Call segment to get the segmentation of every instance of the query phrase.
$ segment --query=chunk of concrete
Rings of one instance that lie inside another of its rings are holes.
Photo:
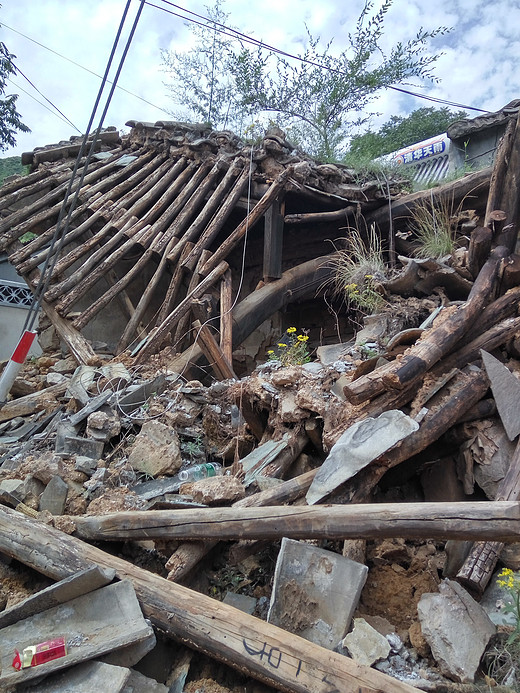
[[[182,462],[178,436],[176,431],[157,421],[152,420],[145,423],[130,450],[128,462],[133,469],[144,473],[152,477],[174,474],[181,466]]]
[[[101,459],[104,449],[104,442],[88,438],[84,438],[73,435],[65,435],[60,446],[56,445],[56,452],[70,456],[84,456],[96,460]]]
[[[98,589],[112,581],[116,571],[112,569],[104,569],[97,566],[79,572],[71,577],[66,578],[18,603],[12,607],[0,613],[0,628],[4,628],[24,619]]]
[[[352,631],[346,635],[342,642],[342,646],[346,648],[353,659],[360,664],[367,666],[371,666],[377,662],[387,658],[391,651],[391,647],[386,637],[380,633],[362,618],[356,618],[354,621],[354,627]]]
[[[67,644],[67,654],[63,657],[45,663],[45,673],[51,673],[90,659],[94,659],[114,650],[148,638],[152,630],[143,616],[131,582],[126,580],[105,587],[18,622],[0,630],[0,691],[41,676],[43,670],[37,666],[17,671],[11,666],[15,650],[22,651],[25,647],[51,640],[59,636],[64,638]]]
[[[445,579],[439,586],[439,593],[422,594],[417,608],[422,632],[442,673],[449,678],[461,683],[473,683],[482,656],[491,638],[496,633],[496,628],[482,607],[455,581]]]
[[[89,661],[45,678],[36,687],[30,686],[16,689],[20,691],[30,693],[91,693],[98,691],[104,693],[122,693],[125,685],[130,678],[131,672],[128,668],[114,666],[97,661]]]
[[[53,515],[62,515],[64,510],[68,492],[68,485],[61,477],[56,475],[48,483],[40,497],[39,511],[48,511]]]
[[[368,570],[366,566],[332,552],[318,548],[307,543],[284,538],[276,565],[271,603],[267,619],[270,622],[328,649],[334,649],[343,638],[349,626],[366,580]]]
[[[514,376],[508,368],[492,355],[481,349],[481,354],[484,366],[489,379],[499,415],[509,438],[512,442],[520,432],[520,411],[518,404],[520,397],[520,380]]]
[[[369,417],[355,423],[344,432],[332,448],[328,456],[318,471],[306,495],[308,505],[314,504],[329,494],[340,485],[349,479],[375,459],[419,428],[419,424],[399,410],[388,410],[376,418]]]

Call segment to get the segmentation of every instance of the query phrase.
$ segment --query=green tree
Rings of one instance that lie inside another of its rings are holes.
[[[0,41],[0,151],[4,151],[16,144],[16,132],[30,132],[30,129],[22,122],[21,117],[16,108],[17,94],[6,94],[7,82],[10,76],[16,74],[16,68],[12,60],[17,57],[10,53],[4,43]]]
[[[237,49],[230,40],[228,36],[220,31],[220,27],[226,24],[230,15],[222,10],[222,0],[216,0],[215,5],[206,9],[209,20],[205,25],[189,24],[188,26],[194,37],[194,46],[186,52],[161,50],[162,70],[170,77],[172,81],[164,83],[177,105],[186,108],[188,112],[178,109],[171,112],[176,118],[190,117],[210,124],[215,128],[228,128],[235,127],[242,122],[239,106],[239,101],[230,67],[236,57],[235,53]]]
[[[198,44],[183,60],[178,53],[169,53],[168,71],[179,79],[172,91],[178,100],[200,116],[211,112],[211,123],[235,125],[252,118],[271,117],[311,154],[325,160],[341,157],[352,127],[362,125],[370,116],[366,109],[380,90],[404,82],[413,76],[433,81],[433,66],[439,56],[428,54],[429,40],[448,31],[444,26],[432,31],[420,30],[416,37],[404,43],[399,41],[384,55],[380,45],[384,30],[384,19],[394,0],[386,0],[373,16],[374,1],[367,0],[352,34],[348,36],[347,47],[335,56],[332,51],[332,42],[321,48],[319,39],[308,33],[308,46],[298,60],[285,57],[262,47],[254,51],[239,43],[232,46],[227,38],[216,37],[216,24],[192,29],[198,36]],[[212,95],[212,108],[208,109],[208,94]]]
[[[369,131],[363,134],[353,136],[350,143],[349,155],[362,159],[373,159],[445,132],[450,124],[457,120],[467,118],[468,114],[464,111],[451,112],[447,107],[436,109],[432,107],[426,107],[415,110],[405,117],[393,116],[381,126],[377,132]]]

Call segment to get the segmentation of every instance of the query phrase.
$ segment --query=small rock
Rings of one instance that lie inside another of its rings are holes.
[[[120,420],[115,414],[102,411],[95,411],[88,416],[87,423],[86,434],[96,440],[107,441],[116,436],[120,433],[121,427]]]
[[[349,651],[352,658],[359,663],[366,666],[371,666],[376,662],[387,658],[391,651],[391,647],[386,637],[382,635],[365,621],[363,618],[354,618],[354,629],[344,637],[341,644]]]
[[[160,422],[154,421],[149,421],[144,424],[131,449],[128,459],[129,464],[134,470],[142,472],[152,477],[175,474],[181,466],[182,462],[178,436],[176,432]]]
[[[62,515],[64,510],[69,488],[66,482],[61,477],[56,475],[48,483],[40,498],[40,511],[48,511],[53,515]]]
[[[245,487],[235,476],[218,476],[199,480],[194,482],[182,484],[180,488],[180,493],[193,497],[194,501],[208,505],[212,505],[239,500],[245,497]]]

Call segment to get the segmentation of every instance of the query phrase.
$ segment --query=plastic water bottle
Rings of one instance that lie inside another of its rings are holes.
[[[202,479],[222,475],[222,468],[220,464],[216,463],[203,463],[201,464],[194,465],[178,472],[178,478],[181,483],[185,483],[191,481],[196,481]]]

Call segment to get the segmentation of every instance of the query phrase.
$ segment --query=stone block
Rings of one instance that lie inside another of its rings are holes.
[[[145,423],[130,450],[128,462],[133,469],[153,477],[164,475],[173,475],[181,466],[182,462],[178,436],[176,432],[160,422],[151,420]]]
[[[422,595],[417,607],[422,632],[442,673],[450,679],[463,683],[473,683],[482,656],[491,638],[496,633],[496,628],[482,607],[455,581],[445,579],[439,586],[439,593],[426,593]]]
[[[59,451],[57,447],[56,451],[62,454],[73,456],[82,456],[97,460],[101,459],[104,449],[104,442],[92,439],[93,438],[84,438],[73,435],[68,435],[64,437],[64,439]]]
[[[66,482],[59,476],[54,476],[49,482],[40,497],[39,511],[47,511],[54,515],[62,515],[64,510],[65,505],[69,488]]]
[[[367,577],[368,567],[329,551],[324,550],[307,543],[284,538],[282,543],[275,570],[272,598],[267,620],[272,623],[328,649],[337,647],[348,629]]]
[[[224,597],[223,602],[236,608],[245,613],[252,615],[256,608],[257,600],[254,598],[247,595],[233,593],[228,591]]]
[[[346,635],[342,642],[343,647],[347,649],[351,657],[360,664],[367,666],[371,666],[377,662],[387,658],[390,653],[391,648],[387,638],[370,625],[362,618],[356,618],[354,621],[354,627],[352,631]]]
[[[218,505],[227,502],[233,502],[241,499],[245,497],[245,487],[235,476],[217,476],[183,484],[179,487],[181,493],[192,497],[195,502],[207,505]]]
[[[131,673],[129,669],[103,663],[99,661],[89,661],[47,677],[36,686],[18,687],[18,691],[30,693],[92,693],[96,691],[104,693],[122,693]]]

